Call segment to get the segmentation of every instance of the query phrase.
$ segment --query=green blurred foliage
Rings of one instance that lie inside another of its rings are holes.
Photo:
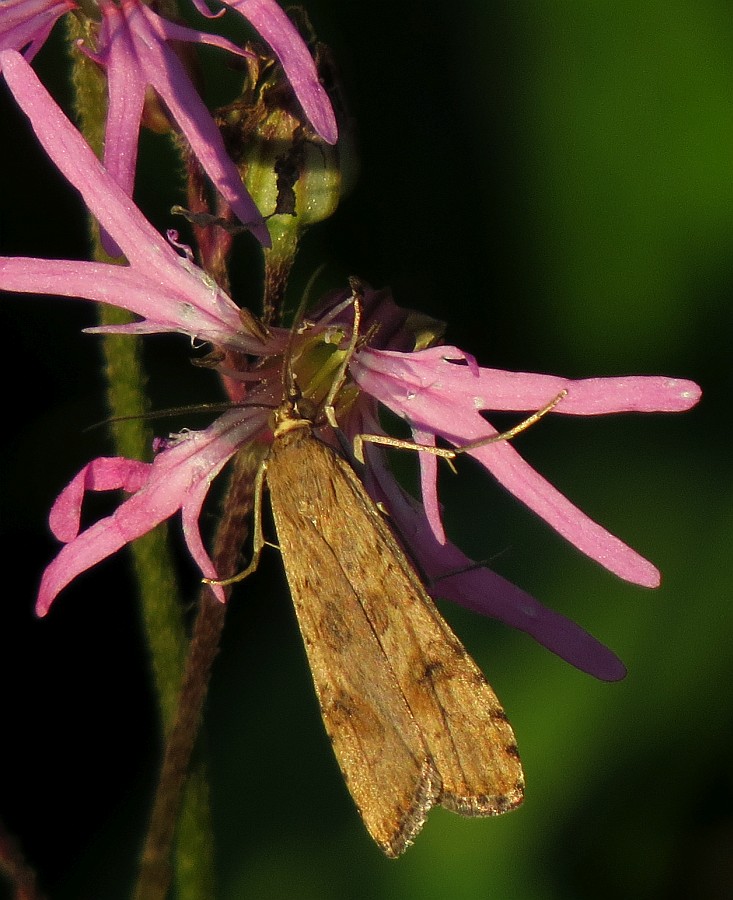
[[[732,691],[730,400],[733,274],[733,10],[720,0],[661,2],[432,0],[346,4],[315,0],[307,6],[318,33],[335,51],[360,130],[362,181],[335,218],[306,236],[293,293],[325,259],[330,286],[355,273],[377,285],[392,284],[400,302],[448,320],[447,340],[475,353],[482,364],[582,376],[658,372],[696,379],[705,389],[701,407],[685,415],[546,421],[517,441],[524,455],[585,510],[660,566],[663,586],[653,593],[618,581],[564,544],[468,463],[442,481],[448,527],[461,546],[610,644],[630,668],[626,681],[608,686],[576,672],[522,635],[447,605],[442,608],[501,696],[518,736],[529,784],[524,808],[499,820],[463,820],[437,809],[404,859],[388,861],[370,844],[343,785],[321,725],[279,561],[274,550],[232,604],[207,717],[220,872],[217,900],[437,898],[517,900],[728,898],[733,895]],[[38,571],[54,548],[41,530],[50,499],[104,440],[79,430],[99,416],[94,339],[77,336],[83,314],[75,304],[2,299],[3,312],[23,374],[8,393],[13,417],[3,457],[3,533],[11,572],[20,552],[36,551],[2,627],[8,671],[21,676],[6,715],[15,750],[2,784],[25,848],[57,897],[125,897],[154,772],[157,735],[124,561],[103,566],[65,593],[48,619],[38,624],[29,614]],[[37,253],[37,236],[59,257],[71,252],[63,187],[46,174],[44,199],[3,201],[2,252]],[[201,372],[185,372],[185,346],[155,339],[150,353],[159,405],[201,399]],[[3,198],[31,164],[3,147]],[[148,156],[138,197],[143,205],[161,183]],[[64,831],[72,804],[84,810],[84,827]],[[83,225],[78,225],[76,256],[84,254]],[[39,64],[50,68],[55,48],[48,47]]]

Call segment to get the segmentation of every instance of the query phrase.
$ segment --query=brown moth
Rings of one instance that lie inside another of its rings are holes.
[[[396,857],[408,847],[421,828],[430,808],[437,803],[465,816],[498,815],[519,805],[523,797],[523,775],[514,735],[498,699],[474,662],[441,616],[380,512],[350,465],[314,435],[312,421],[299,417],[290,403],[277,411],[274,442],[266,463],[266,476],[279,544],[324,723],[348,787],[371,836],[388,856]]]
[[[291,397],[275,411],[272,447],[257,476],[255,509],[260,511],[264,484],[268,486],[278,541],[325,726],[347,785],[369,833],[388,857],[397,857],[412,843],[432,806],[439,804],[464,816],[490,816],[508,811],[522,803],[524,782],[515,737],[497,697],[470,656],[439,613],[382,514],[350,464],[316,436],[314,419],[300,412],[297,401]],[[333,402],[345,379],[346,366],[356,344],[360,312],[356,295],[354,332],[341,369],[322,409],[327,420],[335,425]],[[253,560],[244,572],[224,583],[241,580],[255,570],[264,542],[260,515],[255,519]]]

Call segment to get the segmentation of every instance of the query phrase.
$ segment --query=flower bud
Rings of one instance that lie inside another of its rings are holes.
[[[272,240],[272,248],[266,252],[267,278],[264,316],[267,322],[273,312],[279,309],[285,284],[301,237],[306,228],[329,217],[335,210],[350,178],[344,178],[344,171],[352,170],[351,157],[352,138],[340,120],[340,142],[335,146],[329,145],[314,132],[302,112],[291,87],[275,59],[258,48],[247,60],[247,76],[241,96],[233,103],[219,110],[217,120],[229,151],[251,196],[266,219]],[[330,90],[333,83],[332,67],[324,46],[317,45],[315,55],[319,71],[328,88],[338,117],[343,121],[342,108],[336,91]]]

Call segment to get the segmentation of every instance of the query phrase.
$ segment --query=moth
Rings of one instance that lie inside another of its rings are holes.
[[[272,447],[257,476],[255,509],[261,509],[263,489],[268,486],[276,533],[324,724],[346,783],[369,833],[388,857],[398,857],[412,842],[436,803],[464,816],[494,816],[512,809],[523,801],[524,779],[514,734],[502,707],[486,679],[438,611],[384,517],[348,461],[316,437],[314,419],[300,411],[298,401],[291,396],[275,411]],[[253,560],[244,572],[224,583],[242,579],[255,570],[264,541],[260,514],[255,518]],[[330,404],[344,378],[347,358],[326,402]],[[355,299],[355,336],[358,328],[358,303]],[[333,416],[332,405],[323,411]]]
[[[312,423],[284,404],[277,413],[274,441],[265,468],[278,541],[326,730],[347,785],[369,833],[388,857],[400,856],[420,830],[431,807],[437,803],[465,816],[488,816],[505,812],[522,803],[524,782],[515,737],[497,697],[475,663],[439,613],[381,513],[348,463],[313,434]]]

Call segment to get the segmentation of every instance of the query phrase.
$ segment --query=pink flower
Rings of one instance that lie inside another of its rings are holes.
[[[551,414],[595,415],[619,412],[676,412],[688,410],[698,402],[702,391],[691,381],[661,377],[598,378],[575,381],[553,376],[479,368],[472,357],[453,347],[440,346],[414,353],[366,349],[355,356],[349,370],[361,390],[409,422],[415,442],[434,447],[437,436],[458,447],[497,433],[480,414],[481,409],[536,412],[564,391],[568,392]],[[437,457],[420,453],[422,504],[418,504],[395,483],[381,453],[370,452],[366,483],[373,497],[384,502],[396,527],[428,581],[430,592],[524,631],[577,668],[606,680],[618,680],[626,671],[616,656],[574,623],[538,603],[534,598],[487,568],[477,565],[447,540],[441,523],[437,492]],[[469,451],[503,486],[584,553],[625,580],[655,588],[661,579],[655,566],[583,513],[526,462],[510,442],[500,441]],[[381,432],[375,408],[350,424],[350,434]]]
[[[239,448],[252,440],[264,427],[268,415],[260,408],[236,408],[224,414],[206,431],[183,433],[149,464],[123,458],[97,458],[82,469],[60,495],[51,510],[49,522],[52,531],[65,545],[43,574],[36,607],[37,615],[44,616],[58,593],[78,575],[181,510],[184,536],[189,552],[205,577],[216,578],[217,573],[201,539],[198,522],[203,504],[213,480]],[[103,491],[121,489],[131,494],[112,515],[98,521],[80,533],[79,524],[83,499],[86,491]],[[223,587],[212,585],[212,590],[223,603],[225,597]]]
[[[180,332],[199,342],[210,342],[233,353],[270,355],[283,352],[288,335],[273,328],[266,344],[244,329],[238,306],[186,256],[181,257],[152,227],[116,183],[46,91],[30,67],[16,51],[0,51],[0,64],[5,78],[18,103],[30,119],[40,141],[64,175],[81,193],[88,207],[122,249],[130,263],[127,267],[82,261],[0,257],[0,290],[30,293],[46,293],[110,303],[143,317],[133,324],[87,329],[91,332],[149,333]],[[214,477],[234,452],[264,427],[268,410],[249,408],[226,413],[205,432],[178,438],[150,464],[120,459],[98,459],[89,464],[61,495],[51,513],[51,530],[68,544],[44,574],[36,611],[44,615],[56,594],[78,574],[181,509],[187,545],[204,574],[215,577],[213,565],[205,552],[196,523],[203,500]],[[120,487],[135,493],[115,514],[78,535],[80,505],[85,490],[106,490]],[[266,403],[275,403],[268,392]]]
[[[88,53],[107,69],[109,103],[103,163],[128,196],[132,196],[137,156],[138,137],[147,86],[151,86],[163,101],[206,173],[242,223],[247,225],[263,246],[270,246],[270,236],[263,218],[244,186],[237,168],[227,153],[220,133],[211,115],[191,82],[177,53],[168,45],[169,41],[191,41],[219,46],[241,56],[242,51],[226,39],[175,24],[158,16],[140,0],[123,0],[119,5],[111,0],[98,0],[103,19],[99,37],[100,50],[95,54]],[[116,257],[115,247],[108,245],[108,252]]]
[[[554,376],[480,368],[472,357],[455,347],[441,346],[413,354],[371,350],[356,356],[350,370],[359,387],[409,422],[415,442],[434,445],[437,436],[458,447],[497,433],[481,415],[481,410],[534,412],[552,401],[562,391],[568,392],[553,411],[558,414],[587,416],[623,412],[675,412],[689,409],[699,401],[700,389],[690,381],[661,377],[598,378],[575,381]],[[658,587],[660,577],[657,568],[585,515],[526,463],[508,440],[468,451],[509,491],[581,551],[625,580],[649,587]],[[434,537],[442,545],[446,540],[440,520],[436,488],[437,457],[420,453],[423,502]]]
[[[282,400],[284,389],[278,376],[288,335],[274,330],[265,343],[245,329],[235,304],[186,258],[182,258],[158,236],[96,159],[17,53],[6,51],[0,57],[8,83],[47,151],[128,256],[129,268],[80,262],[0,258],[0,290],[60,294],[110,302],[143,316],[142,322],[107,330],[134,332],[175,331],[229,349],[226,375],[249,385],[248,405],[227,411],[205,430],[181,434],[164,443],[151,464],[117,458],[93,460],[62,492],[51,512],[51,530],[65,545],[43,575],[36,611],[45,615],[58,592],[83,571],[181,509],[185,541],[205,578],[218,575],[200,537],[198,519],[210,484],[237,449],[255,440],[271,441],[270,409]],[[460,349],[445,346],[412,352],[411,315],[397,307],[384,292],[366,292],[364,334],[378,321],[377,337],[354,353],[349,366],[352,383],[336,416],[346,434],[379,433],[378,404],[383,404],[408,421],[418,442],[430,445],[439,437],[458,447],[496,433],[479,412],[483,410],[538,410],[563,391],[567,392],[552,414],[597,415],[613,412],[684,411],[696,404],[701,391],[693,382],[661,377],[604,378],[575,381],[551,376],[484,369]],[[419,504],[399,487],[386,465],[380,447],[369,446],[364,481],[374,499],[384,502],[401,539],[428,579],[430,591],[522,629],[576,667],[607,680],[622,678],[625,669],[616,656],[580,627],[548,609],[494,573],[471,562],[446,539],[440,520],[436,491],[436,458],[421,453],[423,504]],[[657,568],[586,516],[532,469],[506,441],[475,448],[470,453],[514,494],[587,555],[627,580],[652,587],[659,583]],[[345,345],[353,322],[353,305],[344,297],[327,300],[308,328],[296,335],[299,385],[320,384],[319,351]],[[131,494],[112,515],[79,532],[80,510],[86,491],[119,488]],[[254,381],[245,361],[236,366],[237,354],[272,357]],[[334,429],[323,426],[318,435],[335,445]]]
[[[57,20],[69,10],[77,8],[77,4],[71,0],[4,0],[0,9],[0,50],[13,49],[24,52],[25,58],[31,61],[43,45]]]
[[[147,87],[153,88],[188,141],[195,156],[233,212],[264,246],[270,246],[270,237],[264,219],[244,186],[237,168],[228,155],[217,126],[197,92],[170,41],[205,43],[241,56],[247,54],[226,38],[165,21],[140,0],[97,0],[102,17],[97,53],[85,48],[86,53],[107,69],[109,102],[104,155],[104,164],[130,197],[133,193],[139,131]],[[332,106],[320,82],[313,59],[293,24],[273,0],[234,0],[230,5],[251,21],[273,47],[308,119],[327,143],[336,143],[337,129]],[[10,0],[3,4],[0,25],[0,49],[26,49],[25,55],[30,61],[45,41],[57,18],[77,6],[72,0]],[[119,255],[119,250],[105,233],[104,244],[111,256]],[[199,0],[193,0],[202,12],[209,13]]]
[[[105,144],[104,163],[130,197],[133,191],[139,129],[147,87],[151,86],[161,99],[189,143],[193,152],[217,189],[243,224],[247,225],[263,246],[270,246],[270,236],[265,221],[245,188],[237,168],[227,153],[219,130],[188,76],[181,61],[169,42],[194,42],[214,45],[241,56],[247,54],[225,38],[184,27],[161,18],[140,0],[98,0],[102,18],[98,52],[90,55],[107,68],[109,104]],[[319,81],[314,63],[300,35],[282,10],[271,0],[236,0],[231,5],[248,18],[271,44],[281,61],[295,93],[317,132],[329,143],[336,143],[337,129],[331,104]],[[201,12],[206,11],[201,2],[194,1]],[[117,255],[111,245],[107,252]]]
[[[80,297],[112,304],[141,316],[141,321],[105,330],[130,333],[181,332],[201,341],[207,341],[242,352],[261,353],[263,348],[260,341],[243,330],[238,306],[186,257],[182,257],[152,227],[98,160],[76,130],[48,94],[30,67],[16,51],[0,51],[0,64],[5,78],[18,103],[29,118],[41,143],[64,175],[81,193],[89,209],[121,248],[130,264],[126,267],[93,262],[18,258],[2,259],[0,266],[3,289],[21,292],[42,292],[70,297]]]

